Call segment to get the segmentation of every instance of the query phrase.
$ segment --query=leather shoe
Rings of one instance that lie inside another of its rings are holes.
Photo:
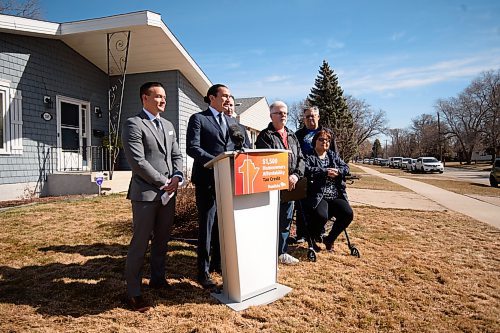
[[[216,284],[215,283],[210,277],[208,274],[202,274],[200,275],[199,275],[197,280],[201,285],[203,288],[208,289],[215,287]]]
[[[125,298],[125,302],[129,308],[133,311],[141,312],[141,313],[145,312],[151,308],[151,303],[147,301],[140,295],[139,296],[129,297]]]
[[[172,288],[170,284],[169,284],[167,280],[163,279],[162,281],[156,283],[151,281],[149,282],[149,286],[151,289],[164,290],[169,290]]]

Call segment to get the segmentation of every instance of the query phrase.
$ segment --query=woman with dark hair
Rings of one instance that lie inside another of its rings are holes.
[[[333,244],[337,237],[346,229],[353,219],[353,211],[348,201],[346,190],[345,177],[349,172],[349,167],[339,156],[337,152],[330,150],[332,135],[330,131],[322,129],[313,136],[312,144],[314,148],[314,153],[306,158],[306,165],[305,174],[308,179],[308,187],[306,203],[307,207],[310,212],[309,227],[310,236],[314,239],[319,236],[327,221],[335,216],[335,221],[331,230],[328,235],[323,240],[327,251],[333,251]],[[316,250],[320,249],[316,246]]]

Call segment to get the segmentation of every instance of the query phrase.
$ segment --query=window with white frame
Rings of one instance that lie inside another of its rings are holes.
[[[22,137],[22,98],[21,91],[10,88],[10,83],[7,81],[0,80],[0,113],[1,117],[0,126],[0,154],[22,154],[23,148]]]

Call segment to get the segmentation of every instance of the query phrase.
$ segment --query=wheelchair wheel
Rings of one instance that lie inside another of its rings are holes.
[[[307,253],[307,257],[309,261],[314,262],[316,262],[316,258],[317,259],[315,251],[313,249],[309,249]]]
[[[351,255],[356,257],[360,258],[360,254],[358,249],[354,246],[353,245],[350,249],[351,251]]]

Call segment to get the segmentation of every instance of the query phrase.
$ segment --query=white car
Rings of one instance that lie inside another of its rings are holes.
[[[403,158],[401,163],[400,164],[400,168],[404,170],[410,170],[411,168],[411,160],[413,159],[409,158]]]
[[[438,161],[436,158],[432,157],[418,157],[415,166],[417,172],[432,172],[437,171],[435,172],[443,173],[444,169],[442,162]]]

